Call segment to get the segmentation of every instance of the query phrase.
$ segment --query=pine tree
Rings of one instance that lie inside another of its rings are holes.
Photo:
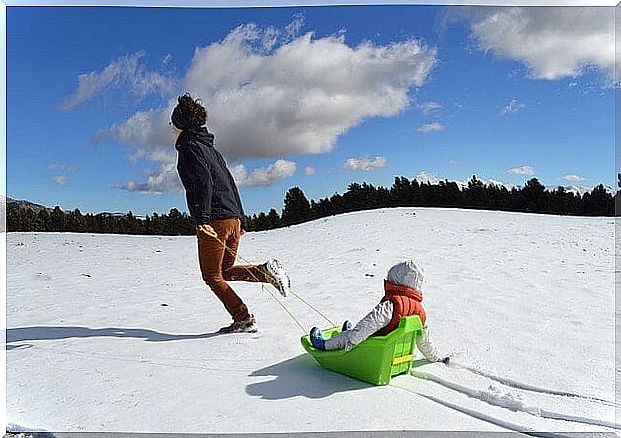
[[[312,218],[310,207],[310,204],[303,192],[299,187],[292,187],[286,194],[284,201],[284,206],[282,214],[282,223],[286,226],[302,223]]]
[[[269,224],[270,229],[272,229],[277,228],[281,226],[281,219],[279,215],[276,210],[273,207],[269,212],[267,216],[267,217]]]

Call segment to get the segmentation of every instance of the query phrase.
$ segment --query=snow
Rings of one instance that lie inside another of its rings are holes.
[[[375,387],[320,368],[299,344],[302,330],[274,299],[278,298],[308,331],[313,325],[325,327],[330,324],[294,295],[283,299],[273,290],[249,283],[233,283],[258,321],[258,334],[214,335],[215,330],[231,321],[220,303],[202,281],[198,268],[196,238],[48,233],[8,233],[7,238],[7,421],[13,430],[214,433],[380,430],[528,431],[615,431],[615,411],[615,298],[614,219],[574,217],[450,209],[400,208],[345,214],[287,228],[244,235],[239,256],[257,264],[276,256],[292,276],[293,292],[337,323],[362,318],[382,297],[382,281],[390,265],[412,256],[422,261],[426,272],[425,307],[436,345],[452,357],[451,365],[424,362],[417,353],[413,375],[396,376],[388,387]]]

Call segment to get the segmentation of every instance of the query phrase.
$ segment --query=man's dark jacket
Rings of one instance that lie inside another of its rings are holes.
[[[222,156],[213,146],[214,136],[204,127],[182,131],[177,140],[175,146],[178,152],[178,158],[177,169],[185,189],[188,206],[191,216],[195,221],[197,225],[206,224],[213,220],[236,217],[241,220],[242,228],[246,229],[246,219],[235,182]]]

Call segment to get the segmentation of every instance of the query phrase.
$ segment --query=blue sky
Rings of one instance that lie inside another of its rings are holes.
[[[204,100],[209,113],[208,126],[241,187],[242,200],[248,214],[281,207],[285,192],[297,185],[312,199],[344,191],[354,181],[390,186],[395,176],[465,181],[475,174],[482,179],[518,185],[535,176],[545,185],[590,187],[603,183],[614,187],[614,8],[467,8],[432,6],[333,6],[329,7],[206,9],[191,8],[7,7],[7,196],[84,212],[129,211],[142,215],[176,208],[188,211],[174,167],[176,157],[167,121],[176,96],[187,90]]]

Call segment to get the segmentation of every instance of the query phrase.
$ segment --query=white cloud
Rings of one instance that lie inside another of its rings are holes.
[[[517,102],[517,100],[513,99],[500,111],[499,115],[503,116],[506,115],[515,113],[520,111],[525,108],[526,105],[523,103]]]
[[[411,101],[410,90],[423,85],[436,62],[436,51],[414,39],[382,45],[366,42],[354,47],[346,45],[344,34],[315,38],[313,33],[295,36],[302,23],[298,17],[287,29],[260,28],[253,24],[239,26],[221,41],[197,49],[183,82],[184,88],[206,103],[209,115],[209,129],[215,133],[217,146],[228,159],[326,153],[333,149],[339,137],[364,120],[373,117],[392,117],[406,109]],[[119,125],[124,127],[122,134],[118,129],[108,129],[108,133],[119,134],[117,140],[151,150],[154,144],[165,144],[170,136],[152,135],[154,126],[145,122],[142,112]],[[150,121],[167,122],[174,104],[153,112]]]
[[[48,169],[52,170],[56,170],[73,171],[76,169],[74,165],[63,163],[51,163],[48,165]]]
[[[457,160],[449,160],[449,164],[454,165],[460,165],[461,163],[461,161]]]
[[[385,167],[386,163],[386,158],[379,156],[372,159],[366,158],[351,158],[347,160],[343,166],[343,170],[349,171],[358,170],[369,171],[376,168],[381,168]]]
[[[423,113],[424,114],[428,114],[431,112],[438,110],[442,108],[442,106],[440,103],[433,101],[428,101],[430,102],[425,102],[417,104],[417,106]]]
[[[54,183],[58,185],[66,185],[68,181],[67,182],[67,177],[63,175],[57,175],[52,178]]]
[[[330,36],[315,38],[313,33],[298,35],[304,23],[303,15],[295,15],[293,21],[283,28],[261,28],[253,24],[242,25],[231,31],[223,40],[196,49],[188,70],[182,80],[183,89],[202,99],[208,110],[208,127],[216,136],[215,146],[229,159],[236,160],[255,157],[279,157],[285,155],[326,153],[333,149],[339,137],[366,119],[374,117],[393,117],[411,105],[410,91],[423,85],[436,62],[436,50],[413,39],[381,45],[366,42],[354,47],[346,44],[344,30]],[[162,168],[145,183],[117,185],[125,189],[149,192],[164,191],[177,185],[162,176],[166,167],[176,160],[173,137],[167,124],[177,99],[172,99],[164,106],[136,113],[126,120],[99,131],[93,141],[113,139],[129,147],[130,160],[136,162],[142,159],[159,164]],[[120,76],[116,62],[100,73],[93,72],[82,80],[83,86],[65,105],[74,106],[107,87],[114,85]],[[261,185],[271,181],[265,168],[247,175],[240,174],[243,185]],[[134,87],[137,91],[146,92],[146,88]]]
[[[571,175],[565,175],[563,178],[564,180],[572,182],[578,182],[586,180],[584,179],[586,178],[577,175],[573,175],[569,174]]]
[[[117,183],[114,188],[145,194],[162,194],[166,192],[183,192],[183,187],[177,173],[175,163],[165,163],[160,166],[158,170],[149,175],[147,181],[143,183],[139,183],[134,181],[130,181],[126,183]]]
[[[176,152],[174,147],[175,139],[168,123],[170,119],[170,114],[176,102],[172,99],[167,110],[153,110],[135,113],[131,118],[120,124],[115,124],[105,129],[99,130],[94,138],[95,143],[108,139],[114,139],[131,147],[130,160],[134,162],[144,158],[152,162],[167,164],[175,162],[176,158]]]
[[[237,165],[231,168],[231,172],[236,182],[239,187],[264,186],[271,186],[283,179],[292,177],[295,174],[297,166],[295,162],[280,159],[267,167],[254,169],[249,174],[244,164]]]
[[[490,52],[499,58],[512,59],[525,64],[529,69],[531,78],[551,80],[578,76],[588,67],[594,67],[607,74],[609,80],[613,78],[615,65],[615,9],[606,7],[470,7],[449,9],[446,17],[448,22],[465,19],[470,22],[471,30],[478,43],[478,48],[482,51]]]
[[[442,131],[446,128],[440,123],[436,122],[432,123],[423,125],[417,129],[418,132],[424,134],[428,134],[432,132],[437,132]]]
[[[159,73],[146,70],[144,59],[146,55],[142,51],[120,58],[106,66],[101,72],[93,71],[78,76],[78,88],[74,94],[66,99],[59,105],[62,110],[70,110],[94,97],[107,89],[126,85],[134,96],[143,97],[149,94],[170,94],[174,89],[174,81]]]
[[[518,167],[510,169],[509,169],[507,173],[513,175],[531,175],[529,176],[535,175],[535,169],[531,166],[521,166],[523,167]]]
[[[313,166],[308,166],[306,167],[305,167],[303,172],[305,176],[310,176],[315,175],[316,171],[316,168]]]

